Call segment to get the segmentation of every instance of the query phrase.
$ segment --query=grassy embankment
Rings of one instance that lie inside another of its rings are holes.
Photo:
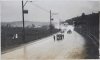
[[[2,30],[1,35],[1,50],[2,52],[7,50],[10,49],[17,47],[28,42],[34,41],[38,41],[37,40],[51,35],[58,32],[59,30],[54,28],[54,30],[53,28],[51,33],[49,28],[48,30],[47,27],[35,28],[25,28],[25,41],[23,41],[22,28],[23,27],[14,27],[2,26],[1,29]],[[13,36],[16,34],[18,34],[18,38],[13,39]]]
[[[82,35],[85,39],[85,41],[86,45],[84,46],[87,54],[85,58],[88,59],[94,59],[99,58],[99,49],[98,51],[99,47],[99,13],[94,13],[87,15],[86,16],[83,12],[82,16],[76,17],[66,21],[67,22],[70,24],[74,24],[73,23],[74,20],[75,30],[75,31]]]

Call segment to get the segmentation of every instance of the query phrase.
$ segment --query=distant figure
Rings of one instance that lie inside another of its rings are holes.
[[[64,33],[62,36],[64,40]]]
[[[53,37],[55,42],[55,35]]]
[[[18,34],[14,34],[12,38],[13,39],[17,39],[18,38]]]
[[[18,34],[15,34],[15,38],[18,38]]]

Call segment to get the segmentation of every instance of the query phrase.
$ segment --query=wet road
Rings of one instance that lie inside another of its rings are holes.
[[[67,34],[67,30],[64,34],[64,39],[59,41],[55,40],[57,41],[54,42],[53,36],[48,37],[40,40],[36,42],[30,43],[20,47],[17,49],[13,51],[3,54],[2,54],[1,58],[2,56],[2,60],[48,60],[52,59],[50,60],[54,59],[54,60],[58,59],[62,60],[60,59],[79,59],[84,58],[86,54],[85,53],[85,47],[84,49],[85,42],[84,38],[76,32],[74,30],[71,34]]]

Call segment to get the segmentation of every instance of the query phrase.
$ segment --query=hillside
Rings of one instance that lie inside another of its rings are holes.
[[[85,15],[84,12],[81,16],[75,17],[71,19],[64,21],[70,24],[73,24],[75,27],[75,31],[77,32],[85,38],[85,41],[86,45],[84,46],[86,49],[86,51],[88,55],[86,58],[89,59],[98,59],[99,57],[99,13],[94,13],[87,15]]]
[[[1,26],[5,26],[9,25],[13,27],[22,27],[23,26],[23,22],[21,21],[17,21],[13,22],[1,22]],[[35,26],[39,26],[40,24],[40,26],[49,25],[49,22],[35,22],[29,21],[25,21],[25,27],[30,26],[32,26],[33,23]]]

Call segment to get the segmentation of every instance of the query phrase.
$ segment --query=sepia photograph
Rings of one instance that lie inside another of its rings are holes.
[[[100,9],[100,1],[84,0],[75,0],[77,1],[71,0],[1,0],[0,3],[0,16],[1,22],[0,20],[1,42],[1,60],[72,60],[77,59],[75,60],[86,59],[99,59],[100,57],[99,37],[100,31],[99,25]]]

